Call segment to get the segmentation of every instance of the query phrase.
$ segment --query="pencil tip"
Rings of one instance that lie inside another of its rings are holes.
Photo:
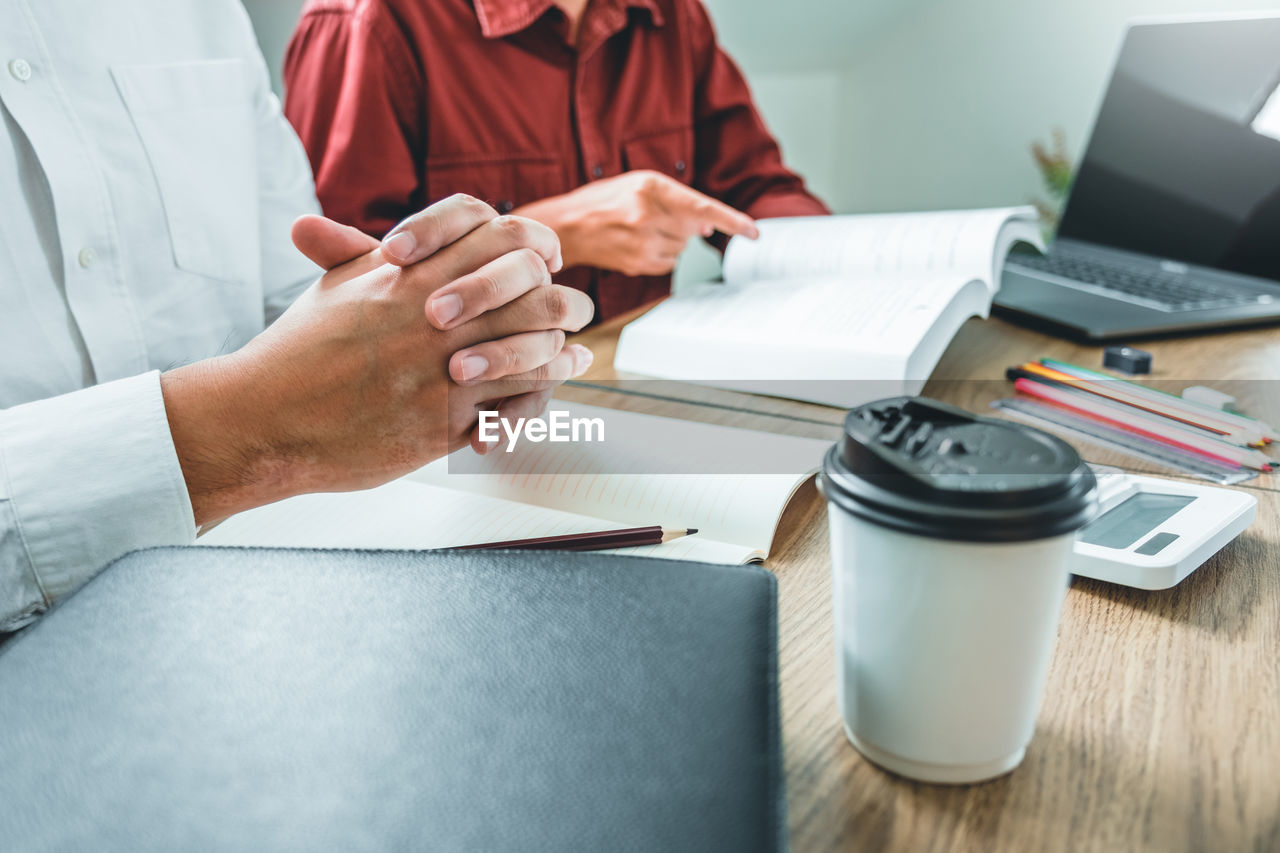
[[[686,535],[692,535],[698,533],[698,528],[688,528],[686,531]]]

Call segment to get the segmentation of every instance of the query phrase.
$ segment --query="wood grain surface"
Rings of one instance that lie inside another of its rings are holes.
[[[1034,738],[1022,766],[1003,778],[979,785],[950,787],[912,783],[865,762],[846,740],[836,711],[830,574],[825,505],[811,484],[802,489],[783,517],[767,566],[779,577],[783,721],[791,837],[793,850],[1010,851],[1280,851],[1280,501],[1278,472],[1243,486],[1259,499],[1258,519],[1247,532],[1172,590],[1148,592],[1077,578],[1066,599],[1053,663]],[[618,330],[632,315],[577,336],[597,354],[591,373],[560,396],[596,404],[761,429],[836,439],[843,413],[830,408],[665,383],[622,383],[611,366]],[[1077,345],[995,320],[969,322],[949,348],[925,393],[985,414],[992,399],[1010,394],[1004,367],[1046,355],[1092,367],[1101,365],[1101,348]],[[1140,343],[1154,355],[1156,382],[1229,385],[1254,412],[1275,411],[1280,389],[1280,329],[1257,329],[1226,334]],[[1119,454],[1082,447],[1085,457],[1139,472],[1169,472]]]

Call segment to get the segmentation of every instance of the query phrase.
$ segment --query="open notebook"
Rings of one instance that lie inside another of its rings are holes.
[[[616,551],[716,563],[743,563],[766,558],[778,522],[792,494],[817,470],[831,442],[711,425],[555,401],[551,407],[579,417],[601,417],[605,423],[604,443],[520,444],[512,454],[497,450],[479,458],[467,448],[387,485],[361,492],[304,495],[243,513],[220,524],[197,541],[201,545],[273,546],[281,547],[425,549],[571,533],[655,525],[699,528],[699,534],[659,545]]]
[[[1030,207],[985,210],[790,218],[759,221],[759,240],[732,239],[723,262],[723,283],[695,284],[624,328],[613,364],[621,371],[786,397],[849,408],[880,397],[918,393],[965,319],[988,316],[1005,258],[1015,242],[1042,244],[1035,213]]]

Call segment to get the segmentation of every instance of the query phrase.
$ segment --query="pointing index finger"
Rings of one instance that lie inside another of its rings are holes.
[[[742,235],[753,239],[757,237],[759,232],[753,219],[730,206],[682,184],[673,181],[666,187],[669,194],[668,203],[673,207],[685,211],[686,215],[697,220],[703,227],[708,226],[730,236]]]

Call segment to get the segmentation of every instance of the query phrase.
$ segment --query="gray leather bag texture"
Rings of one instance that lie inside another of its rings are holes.
[[[117,562],[0,651],[0,850],[117,850],[768,851],[786,846],[778,712],[775,580],[766,570],[590,554],[491,552],[382,552],[174,548],[136,552]]]

